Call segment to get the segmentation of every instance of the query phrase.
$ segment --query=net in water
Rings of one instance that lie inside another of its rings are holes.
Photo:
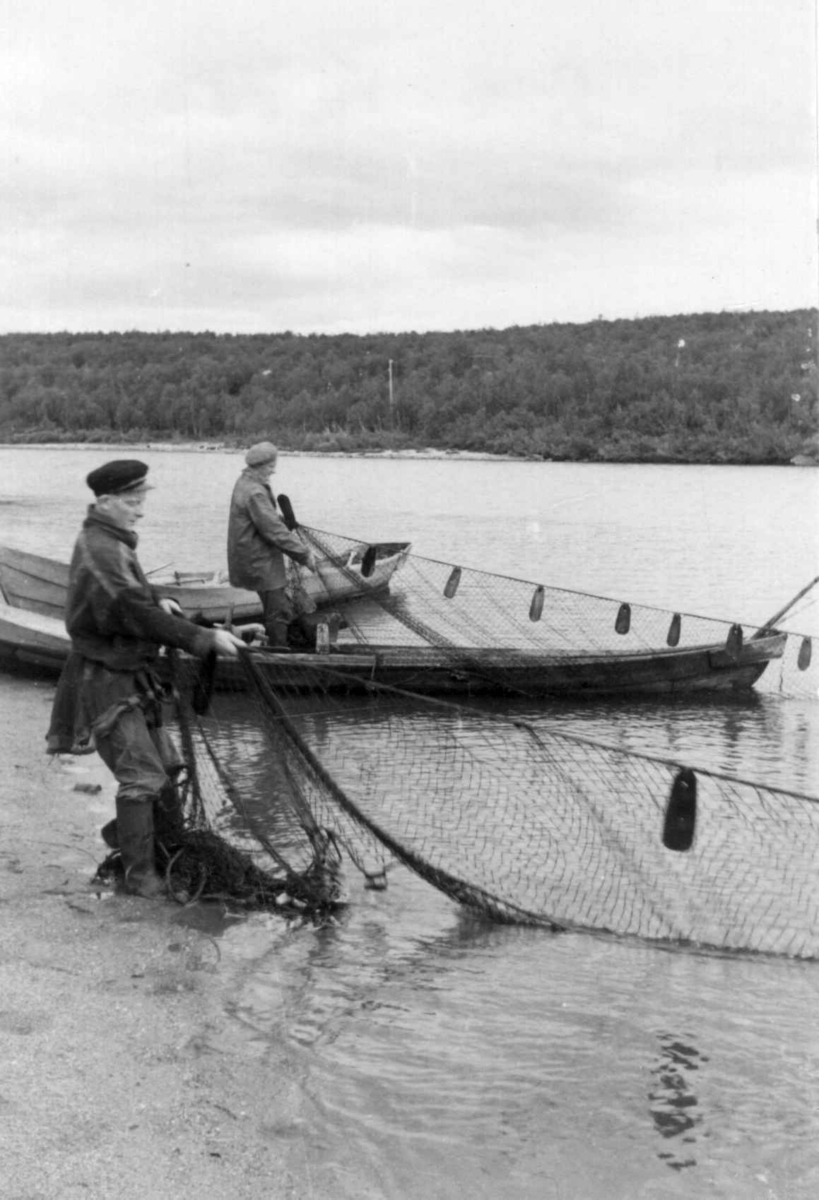
[[[604,660],[629,644],[635,651],[701,647],[729,669],[755,628],[553,589],[405,555],[398,580],[376,583],[337,614],[338,641],[325,653],[283,655],[249,649],[232,671],[221,665],[214,692],[191,660],[177,661],[180,726],[188,764],[192,826],[220,832],[275,882],[256,891],[261,903],[296,904],[309,914],[330,913],[339,898],[341,873],[360,871],[370,887],[385,887],[391,869],[401,863],[458,903],[495,920],[634,937],[670,944],[816,958],[819,954],[819,799],[542,727],[478,703],[483,694],[541,695],[553,668],[567,668],[582,652]],[[816,665],[784,634],[776,661],[781,676],[809,677]],[[398,651],[400,689],[377,681],[382,648]],[[313,543],[340,563],[350,562],[350,544],[316,532]],[[434,695],[423,695],[406,685],[427,683],[432,666],[439,672]]]
[[[380,556],[368,581],[359,574],[368,547],[339,535],[304,527],[300,531],[319,556],[318,583],[326,582],[326,606],[333,607],[332,583],[321,564],[331,563],[339,571],[352,575],[364,596],[342,605],[332,628],[334,664],[413,691],[472,695],[489,691],[530,698],[646,693],[673,694],[702,690],[739,690],[751,687],[815,699],[819,694],[819,648],[812,637],[752,623],[710,617],[636,603],[628,596],[613,598],[558,588],[426,558],[396,544],[375,547],[385,563],[399,563],[393,575],[384,578]],[[291,590],[297,602],[301,589],[299,568],[290,563]],[[819,587],[801,607],[816,603]],[[363,665],[353,667],[357,654]]]
[[[819,954],[819,799],[542,729],[495,713],[373,685],[350,694],[323,688],[329,668],[318,666],[312,692],[288,687],[286,667],[274,672],[252,654],[244,655],[245,691],[215,694],[209,715],[192,716],[187,745],[194,758],[198,805],[208,825],[238,834],[245,850],[267,865],[288,861],[288,877],[319,876],[330,849],[373,887],[384,886],[391,868],[401,863],[457,902],[494,920],[610,933],[671,943],[807,957]]]

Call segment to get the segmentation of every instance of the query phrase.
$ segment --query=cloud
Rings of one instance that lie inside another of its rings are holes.
[[[7,83],[0,97],[0,221],[0,320],[5,328],[122,322],[133,328],[158,306],[171,327],[235,327],[273,321],[308,329],[349,322],[364,330],[399,319],[424,328],[583,318],[602,311],[630,313],[638,299],[655,311],[703,310],[751,289],[762,306],[796,307],[814,299],[815,121],[812,11],[808,0],[792,0],[786,22],[774,0],[693,0],[683,5],[634,0],[627,8],[593,0],[563,6],[520,0],[510,7],[419,1],[409,10],[357,0],[341,5],[309,0],[299,6],[148,0],[138,8],[81,0],[69,9],[11,0],[15,12],[0,65]]]

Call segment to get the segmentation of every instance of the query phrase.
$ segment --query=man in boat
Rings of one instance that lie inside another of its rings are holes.
[[[234,487],[230,504],[228,531],[228,566],[231,585],[257,591],[263,606],[263,620],[270,647],[288,649],[288,628],[294,618],[293,604],[287,593],[285,555],[314,573],[317,565],[312,550],[285,523],[279,511],[269,482],[277,467],[278,448],[270,442],[262,442],[250,447],[245,456],[245,466]]]
[[[153,668],[161,646],[173,647],[203,658],[213,653],[236,657],[243,642],[228,631],[204,629],[185,619],[175,601],[159,598],[148,582],[137,559],[135,526],[142,517],[147,490],[147,465],[136,460],[114,460],[92,471],[86,480],[94,495],[75,546],[70,567],[65,623],[73,645],[57,686],[48,738],[49,753],[95,749],[117,780],[116,818],[102,833],[109,845],[120,850],[127,892],[151,898],[165,891],[154,858],[155,823],[180,829],[181,811],[173,781],[184,764],[162,724],[163,687]]]

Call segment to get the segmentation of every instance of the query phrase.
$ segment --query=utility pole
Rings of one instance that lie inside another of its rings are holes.
[[[393,372],[393,359],[388,359],[388,376],[389,398],[389,411],[391,422],[393,424],[394,412],[394,395]]]

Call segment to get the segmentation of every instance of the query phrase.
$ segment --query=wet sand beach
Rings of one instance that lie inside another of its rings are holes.
[[[0,739],[4,748],[0,803],[3,836],[0,851],[0,1041],[0,1159],[3,1163],[2,1196],[9,1200],[190,1198],[280,1198],[347,1194],[313,1145],[293,1065],[269,1038],[252,1040],[230,1013],[243,949],[224,954],[224,917],[213,910],[126,897],[89,886],[96,866],[106,852],[97,830],[113,813],[113,784],[96,756],[48,760],[43,743],[54,685],[0,676]],[[277,918],[265,936],[264,918],[250,934],[269,943],[285,935]]]

